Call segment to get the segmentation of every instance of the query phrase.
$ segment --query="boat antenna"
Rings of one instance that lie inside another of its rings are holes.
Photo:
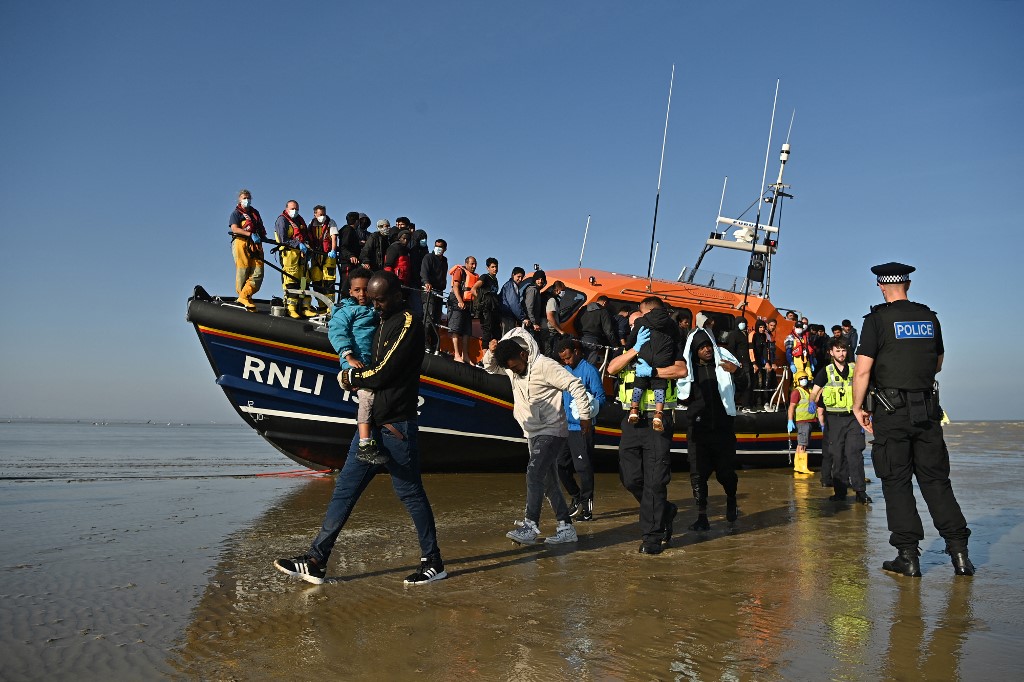
[[[662,177],[665,148],[667,139],[667,133],[674,78],[675,65],[672,66],[665,123],[659,168],[659,172],[652,230],[648,270],[648,277],[649,281],[648,292],[651,288],[651,280],[653,276],[653,269],[655,249],[655,239],[656,227]]]
[[[583,259],[587,237],[589,229],[589,225],[591,220],[591,215],[588,215],[585,230],[581,252],[578,267],[578,274],[581,279],[582,277],[581,271]]]
[[[761,213],[761,200],[764,195],[768,161],[771,150],[771,146],[780,80],[777,80],[767,146],[762,178],[762,183],[758,200],[758,209],[756,214],[750,260],[748,267],[748,276],[757,259],[758,236]],[[750,285],[750,277],[745,277],[744,296],[743,301],[740,308],[745,310],[749,293]]]
[[[648,292],[652,291],[653,270],[657,255],[660,242],[656,242],[653,254],[651,269],[651,273],[652,273],[649,277],[648,288]]]
[[[791,151],[790,139],[795,113],[794,109],[786,139],[782,147],[780,155],[780,166],[777,181],[771,186],[772,192],[771,202],[772,206],[768,221],[768,227],[776,227],[775,238],[777,244],[781,226],[781,206],[783,198],[792,198],[792,195],[784,191],[788,186],[783,183],[783,173]],[[763,296],[769,299],[771,282],[771,270],[773,249],[769,248],[765,256],[766,260],[764,289]],[[779,225],[775,226],[775,218],[778,209]]]

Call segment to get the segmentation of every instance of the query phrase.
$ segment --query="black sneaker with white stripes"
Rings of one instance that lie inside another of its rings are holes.
[[[301,579],[314,584],[324,584],[326,577],[326,571],[306,556],[300,556],[287,559],[278,559],[274,561],[274,566],[280,571],[286,574],[295,576]]]
[[[430,558],[421,558],[421,562],[419,570],[405,578],[404,584],[409,585],[420,585],[446,578],[447,574],[440,558],[436,557]]]

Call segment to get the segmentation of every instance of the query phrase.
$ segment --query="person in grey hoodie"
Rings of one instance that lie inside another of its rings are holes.
[[[582,382],[557,362],[541,354],[532,334],[521,328],[514,328],[499,340],[493,339],[484,355],[484,368],[492,374],[505,373],[511,381],[514,400],[513,414],[528,440],[530,457],[527,469],[527,495],[525,517],[506,536],[518,544],[534,544],[540,534],[539,523],[543,497],[547,497],[558,522],[555,535],[545,538],[545,544],[577,542],[577,534],[572,525],[569,511],[560,489],[557,471],[557,458],[568,437],[568,426],[563,404],[562,391],[568,391],[580,408],[579,420],[582,428],[589,429],[591,416],[586,391]]]

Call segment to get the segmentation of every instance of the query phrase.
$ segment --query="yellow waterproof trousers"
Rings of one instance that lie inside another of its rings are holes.
[[[259,291],[264,277],[263,250],[262,245],[257,245],[248,239],[232,239],[232,249],[236,270],[236,291],[239,296],[245,299],[249,298]]]

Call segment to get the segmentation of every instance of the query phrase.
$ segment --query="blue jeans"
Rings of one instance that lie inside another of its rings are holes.
[[[539,524],[542,502],[546,495],[558,521],[571,522],[568,509],[560,488],[557,467],[557,459],[566,442],[566,438],[544,435],[529,438],[530,457],[526,474],[527,484],[527,498],[525,515],[527,519]]]
[[[387,428],[373,427],[373,435],[381,451],[390,457],[384,466],[389,472],[396,495],[409,512],[418,533],[422,557],[441,559],[437,543],[435,521],[431,507],[422,483],[417,442],[418,427],[415,420],[391,424],[404,438],[399,438]],[[333,496],[328,506],[320,532],[313,542],[308,554],[321,566],[326,566],[338,536],[360,496],[381,467],[359,461],[355,456],[359,443],[358,432],[353,438],[346,461],[338,476]]]

